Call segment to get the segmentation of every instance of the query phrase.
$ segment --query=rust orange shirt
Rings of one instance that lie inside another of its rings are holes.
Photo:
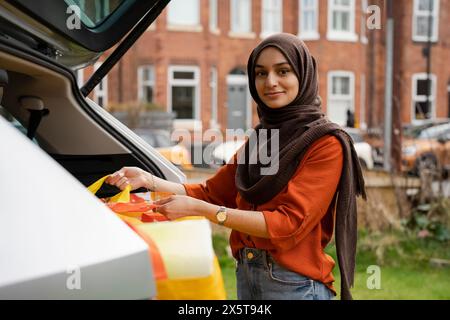
[[[334,136],[326,135],[311,145],[306,152],[295,173],[283,190],[268,202],[261,205],[255,206],[245,201],[237,191],[235,184],[236,161],[228,164],[219,169],[217,173],[203,184],[184,184],[188,196],[200,199],[215,204],[237,209],[263,212],[270,238],[266,239],[253,236],[233,230],[230,236],[230,244],[233,255],[238,260],[238,251],[244,247],[249,247],[267,250],[276,262],[288,269],[323,283],[332,290],[336,292],[333,286],[334,278],[332,273],[335,263],[331,257],[323,252],[333,235],[336,197],[335,196],[341,174],[343,163],[343,152],[340,142]]]

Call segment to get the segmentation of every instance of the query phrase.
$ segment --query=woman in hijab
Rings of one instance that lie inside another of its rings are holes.
[[[143,187],[156,191],[171,192],[176,194],[158,201],[158,211],[173,220],[185,216],[201,215],[213,222],[232,229],[229,242],[236,262],[237,294],[239,299],[286,299],[290,300],[315,299],[332,299],[336,294],[332,272],[335,263],[331,257],[324,253],[324,248],[331,241],[334,229],[341,279],[341,299],[352,299],[350,291],[354,277],[357,230],[357,219],[356,196],[361,195],[365,198],[364,180],[351,138],[337,125],[327,119],[321,109],[321,100],[318,94],[318,78],[316,62],[303,42],[292,34],[276,34],[265,39],[251,52],[247,68],[251,95],[257,104],[259,123],[246,143],[229,162],[203,184],[178,184],[158,178],[138,168],[125,167],[110,176],[107,181],[123,190],[128,183],[135,189]],[[262,152],[271,149],[270,156],[277,159],[269,167],[260,160]]]

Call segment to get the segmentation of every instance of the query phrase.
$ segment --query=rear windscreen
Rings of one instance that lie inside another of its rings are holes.
[[[83,24],[90,28],[94,28],[100,24],[116,10],[125,0],[64,0],[68,6],[75,6],[79,7],[80,11],[80,17]]]

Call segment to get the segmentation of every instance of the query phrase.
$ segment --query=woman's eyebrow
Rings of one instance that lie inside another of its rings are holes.
[[[287,62],[279,62],[281,63],[277,63],[273,65],[274,67],[281,66],[286,64],[289,65],[289,63]],[[264,66],[256,64],[255,67],[256,68],[264,68]]]

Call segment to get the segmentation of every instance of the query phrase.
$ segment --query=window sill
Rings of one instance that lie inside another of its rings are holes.
[[[173,126],[174,124],[174,129],[179,130],[199,131],[202,131],[202,122],[201,120],[193,119],[174,119]]]
[[[310,41],[319,40],[320,38],[320,34],[316,32],[314,33],[302,33],[298,34],[299,39],[306,41]]]
[[[256,39],[256,34],[253,32],[235,32],[231,31],[228,33],[228,37],[233,38],[250,39]]]
[[[188,25],[167,25],[167,29],[168,31],[185,32],[201,32],[203,31],[203,27],[200,25],[196,26]]]
[[[214,35],[220,35],[221,33],[220,29],[210,29],[210,33]]]
[[[332,41],[351,42],[356,42],[358,41],[358,37],[356,33],[337,32],[329,31],[327,34],[327,40]]]
[[[413,42],[422,43],[427,43],[429,41],[428,37],[414,36],[413,35],[412,40]],[[431,39],[432,44],[433,43],[437,43],[438,42],[438,38],[435,37]]]
[[[265,32],[261,32],[259,36],[262,39],[264,39],[270,36],[281,32],[263,31]]]

